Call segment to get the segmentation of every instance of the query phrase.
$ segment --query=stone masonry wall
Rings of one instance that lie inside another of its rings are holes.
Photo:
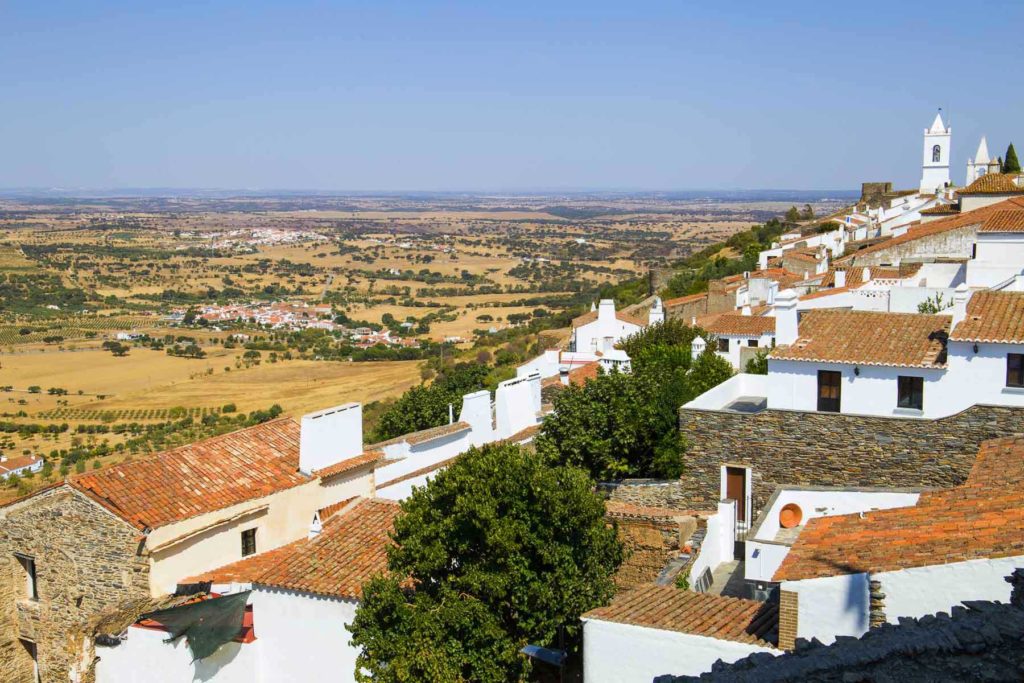
[[[149,597],[149,559],[138,554],[139,532],[89,500],[65,487],[58,487],[0,510],[0,683],[30,681],[31,662],[18,638],[28,638],[36,642],[41,681],[45,683],[67,682],[70,663],[80,644],[72,638],[88,618],[112,608],[127,598]],[[14,553],[35,558],[38,601],[29,600],[25,594],[25,577]]]
[[[756,414],[680,409],[680,428],[688,446],[683,456],[685,472],[677,482],[643,482],[617,486],[610,498],[642,505],[706,509],[719,500],[722,464],[751,467],[753,490],[753,513],[756,517],[777,485],[806,485],[881,487],[954,487],[964,482],[972,466],[979,446],[984,440],[1024,432],[1024,409],[993,406],[975,406],[956,415],[935,420],[889,418],[768,409]]]

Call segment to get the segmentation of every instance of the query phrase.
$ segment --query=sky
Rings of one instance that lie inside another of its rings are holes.
[[[1012,138],[1024,146],[1024,95],[1018,68],[1024,59],[1024,2],[705,2],[583,1],[445,2],[190,1],[0,0],[0,187],[125,188],[167,187],[355,191],[460,191],[770,189],[856,189],[864,180],[891,180],[901,187],[917,186],[924,130],[940,106],[953,124],[953,180],[962,184],[966,160],[986,133],[992,154],[1002,154]]]

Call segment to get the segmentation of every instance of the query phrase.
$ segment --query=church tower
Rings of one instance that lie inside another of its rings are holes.
[[[951,128],[947,128],[941,119],[941,110],[936,116],[930,128],[924,130],[923,169],[919,192],[924,193],[933,193],[943,188],[950,183],[949,169],[951,133]]]
[[[973,159],[968,159],[967,166],[967,173],[965,185],[969,185],[980,177],[988,172],[988,168],[990,161],[986,137],[982,136],[976,153]]]

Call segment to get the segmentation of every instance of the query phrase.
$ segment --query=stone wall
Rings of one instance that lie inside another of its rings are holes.
[[[670,320],[680,319],[689,324],[693,317],[697,317],[702,316],[708,313],[708,297],[705,295],[701,297],[684,303],[665,306],[666,318]]]
[[[617,588],[622,591],[642,584],[654,583],[673,559],[677,558],[703,521],[682,511],[646,508],[610,502],[605,516],[616,523],[620,540],[625,547],[626,558],[614,577]]]
[[[849,253],[843,258],[847,265],[859,266],[891,264],[904,261],[929,260],[936,257],[969,258],[976,235],[977,225],[947,230],[931,235],[894,244],[865,253],[855,252]]]
[[[75,638],[86,620],[117,605],[126,599],[149,597],[149,565],[147,557],[138,555],[141,533],[78,493],[65,486],[46,491],[0,510],[0,679],[2,683],[30,680],[31,662],[18,638],[29,638],[36,643],[41,680],[45,683],[67,681],[69,667],[80,644]],[[25,594],[25,577],[14,553],[35,558],[38,600],[29,600]]]
[[[680,410],[680,428],[688,446],[683,456],[685,472],[677,482],[627,482],[615,489],[609,498],[641,505],[667,506],[691,509],[710,509],[719,499],[722,464],[751,467],[754,519],[772,493],[779,485],[859,486],[864,487],[952,487],[964,483],[982,441],[1024,431],[1024,408],[976,406],[952,416],[934,420],[890,418],[770,409],[754,414],[686,409]]]

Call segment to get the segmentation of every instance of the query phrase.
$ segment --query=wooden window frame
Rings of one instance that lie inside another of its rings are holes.
[[[241,533],[241,547],[242,557],[248,557],[257,553],[257,549],[256,540],[257,530],[254,526],[253,528],[244,530]]]
[[[903,409],[923,411],[923,397],[924,381],[922,377],[912,376],[897,376],[897,407]]]

